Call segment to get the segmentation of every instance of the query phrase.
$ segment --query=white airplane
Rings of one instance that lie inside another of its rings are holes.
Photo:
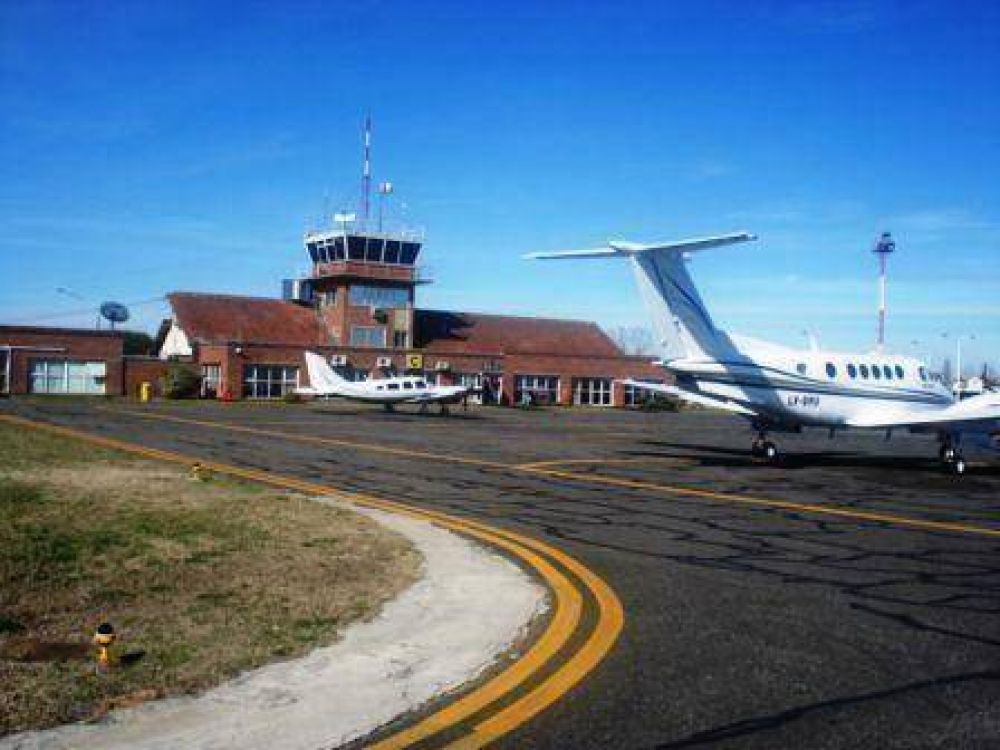
[[[365,402],[382,404],[390,412],[396,404],[408,403],[419,404],[424,410],[428,404],[435,403],[440,404],[442,413],[447,413],[447,404],[459,402],[471,389],[465,386],[445,386],[428,384],[425,378],[416,376],[397,377],[351,382],[340,376],[321,355],[307,351],[305,357],[310,385],[295,389],[296,394],[313,397],[336,397]]]
[[[988,393],[959,401],[917,359],[878,352],[854,353],[796,349],[730,334],[716,328],[685,266],[691,252],[757,239],[752,233],[738,233],[650,245],[619,241],[609,242],[606,248],[556,253],[533,253],[524,257],[534,259],[592,258],[622,257],[630,261],[642,296],[652,316],[657,340],[666,350],[684,352],[682,356],[656,362],[674,375],[675,385],[650,384],[629,380],[627,384],[696,404],[718,408],[747,417],[757,434],[750,452],[772,461],[778,458],[778,448],[768,438],[768,432],[800,432],[803,427],[821,426],[832,432],[854,428],[881,429],[890,437],[892,429],[937,433],[941,444],[939,456],[951,473],[963,474],[967,466],[960,449],[963,437],[1000,451],[1000,393]]]

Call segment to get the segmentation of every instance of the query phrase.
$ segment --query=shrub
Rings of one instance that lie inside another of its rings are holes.
[[[162,390],[164,397],[171,399],[194,398],[199,394],[201,377],[190,369],[181,365],[172,365],[163,378],[163,385]]]

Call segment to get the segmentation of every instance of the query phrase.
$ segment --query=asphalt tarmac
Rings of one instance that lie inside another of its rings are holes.
[[[625,608],[625,629],[610,655],[579,685],[552,707],[499,741],[503,748],[845,748],[1000,747],[1000,461],[970,454],[969,474],[955,479],[941,470],[932,437],[872,434],[775,436],[786,457],[779,466],[764,465],[749,457],[750,431],[739,419],[707,412],[661,414],[590,410],[457,409],[450,418],[403,409],[394,414],[357,404],[280,404],[154,403],[53,398],[8,400],[0,411],[198,457],[256,468],[481,520],[543,539],[579,559],[611,585]]]

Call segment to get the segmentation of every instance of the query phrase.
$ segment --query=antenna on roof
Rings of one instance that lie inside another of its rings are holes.
[[[371,177],[371,134],[372,130],[370,113],[367,113],[365,118],[363,138],[364,157],[362,181],[362,216],[366,227],[369,219],[370,207]]]

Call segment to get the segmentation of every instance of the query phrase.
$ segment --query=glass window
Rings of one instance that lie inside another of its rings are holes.
[[[388,264],[398,264],[400,255],[400,242],[396,240],[388,240],[385,244],[384,262]]]
[[[826,365],[826,373],[829,378],[836,378],[837,370],[834,364],[828,362]]]
[[[386,331],[384,327],[378,326],[353,326],[351,329],[350,346],[369,347],[385,347],[386,335]]]
[[[902,366],[896,364],[895,369],[895,374],[898,379],[905,379],[905,372]]]
[[[307,249],[309,253],[311,259],[314,263],[320,261],[318,250],[318,244],[315,242],[308,242],[307,245]]]
[[[847,368],[848,374],[850,378],[855,379],[857,376],[857,367],[852,363],[848,363]]]
[[[365,238],[358,236],[348,236],[348,260],[365,260]]]
[[[384,244],[382,238],[372,237],[367,238],[366,260],[370,262],[381,262]]]
[[[389,383],[387,386],[388,390],[399,390],[400,388],[399,383]]]
[[[418,389],[425,389],[428,387],[427,386],[426,382],[422,381],[416,381],[415,386]]]
[[[402,244],[399,262],[404,265],[414,265],[415,261],[420,249],[420,243],[406,242]]]
[[[30,360],[29,369],[29,389],[31,393],[100,395],[106,393],[106,363],[93,361]]]
[[[866,364],[862,364],[858,367],[860,368],[861,375],[863,379],[869,379],[869,373],[868,368]]]
[[[405,307],[409,301],[409,291],[403,288],[393,287],[383,287],[360,284],[350,287],[349,294],[349,303],[354,306],[368,306],[384,308],[392,308]]]
[[[888,365],[884,365],[882,369],[885,379],[890,380],[893,376],[892,368]]]
[[[408,381],[405,381],[402,383],[403,389],[408,390],[412,390],[414,386],[412,382]]]
[[[925,367],[919,366],[918,373],[921,381],[928,381],[927,371]]]
[[[796,365],[796,370],[799,374],[804,375],[806,374],[808,369],[806,364],[801,362]]]
[[[514,397],[515,403],[521,404],[527,394],[533,402],[538,403],[558,404],[559,378],[554,376],[536,375],[516,375],[515,380]]]
[[[624,407],[638,407],[657,397],[652,392],[633,385],[625,385],[623,389]],[[639,382],[646,382],[654,384],[662,384],[661,380],[639,379]]]
[[[573,405],[596,406],[610,406],[612,402],[612,380],[608,378],[575,378],[573,382]]]
[[[276,365],[248,365],[244,368],[243,377],[243,396],[247,398],[268,399],[280,398],[291,392],[298,386],[299,368],[294,366]]]
[[[881,379],[881,368],[877,365],[871,365],[871,372],[874,379]]]
[[[204,398],[217,398],[221,382],[221,366],[217,364],[204,364],[202,367],[202,379],[200,389],[200,395]]]

